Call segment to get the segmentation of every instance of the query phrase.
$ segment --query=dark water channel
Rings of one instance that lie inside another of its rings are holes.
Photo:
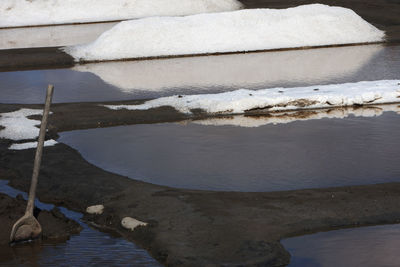
[[[100,266],[161,266],[159,263],[149,256],[147,252],[129,241],[100,232],[91,228],[86,224],[80,221],[82,214],[60,207],[60,210],[68,217],[75,220],[81,224],[83,229],[79,235],[73,235],[69,240],[64,243],[52,243],[48,241],[20,244],[13,246],[0,246],[0,266]],[[0,192],[4,193],[15,198],[16,194],[22,194],[26,200],[27,194],[7,186],[7,181],[0,180]],[[42,203],[36,199],[35,205],[41,209],[49,210],[53,208],[53,205]]]
[[[388,46],[380,45],[366,45],[345,47],[241,54],[177,58],[167,59],[101,63],[75,66],[71,69],[61,69],[7,72],[0,72],[0,103],[42,103],[45,89],[48,83],[55,84],[54,102],[75,102],[124,100],[153,98],[178,94],[191,94],[214,93],[243,88],[254,89],[260,89],[276,87],[287,87],[391,79],[398,79],[400,75],[400,46],[392,45]]]
[[[359,111],[358,117],[346,110],[348,117],[340,119],[336,118],[313,119],[289,122],[286,118],[281,121],[248,117],[216,119],[185,123],[187,124],[170,123],[147,125],[137,125],[64,132],[58,140],[78,150],[86,160],[106,170],[140,180],[152,183],[182,188],[230,191],[271,191],[338,186],[370,184],[399,181],[400,177],[400,144],[399,140],[400,126],[399,106],[395,104],[390,112],[378,113],[374,110]],[[232,121],[234,125],[228,125]]]

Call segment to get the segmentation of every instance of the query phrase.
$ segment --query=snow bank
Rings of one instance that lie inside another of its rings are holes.
[[[16,111],[7,113],[0,113],[0,126],[4,126],[4,130],[0,128],[0,138],[4,138],[14,140],[19,140],[34,139],[38,137],[39,133],[39,128],[35,126],[40,125],[40,120],[27,119],[28,116],[37,115],[42,115],[43,111],[39,109],[21,109]]]
[[[268,116],[250,116],[240,115],[218,118],[211,118],[209,119],[192,121],[191,123],[208,126],[235,126],[251,128],[258,127],[271,124],[275,125],[280,124],[286,124],[299,121],[303,121],[323,119],[343,119],[350,116],[359,117],[376,117],[381,115],[386,112],[395,112],[400,114],[400,106],[397,104],[393,104],[389,105],[371,106],[352,108],[353,107],[341,108],[326,109],[303,111],[280,112],[268,114]]]
[[[35,148],[37,147],[37,142],[26,142],[28,143],[23,143],[13,144],[8,148],[11,150],[21,150]],[[45,141],[44,144],[45,147],[49,146],[53,146],[58,143],[58,142],[52,139]]]
[[[30,26],[35,25],[44,25],[93,22],[123,20],[154,16],[179,16],[210,12],[217,12],[235,10],[243,6],[236,0],[0,0],[0,27]]]
[[[318,4],[312,4],[286,9],[256,9],[210,14],[202,14],[184,17],[156,17],[122,22],[104,33],[95,41],[89,44],[67,47],[63,49],[78,61],[92,61],[165,56],[202,54],[261,50],[345,44],[379,42],[384,40],[384,33],[365,21],[353,11],[349,9]]]
[[[291,88],[278,88],[258,90],[257,91],[244,89],[228,92],[216,94],[193,95],[164,97],[148,101],[140,105],[105,105],[111,109],[120,109],[143,110],[165,106],[171,106],[183,113],[190,113],[194,109],[200,109],[210,113],[221,113],[228,114],[243,113],[249,110],[258,109],[265,109],[269,111],[275,111],[337,107],[344,106],[391,103],[400,102],[400,80],[383,80],[379,81],[374,81],[328,85]]]
[[[106,62],[76,65],[72,70],[93,73],[107,83],[117,87],[124,92],[132,92],[141,90],[152,91],[166,91],[178,88],[184,88],[186,92],[204,90],[218,86],[229,88],[229,90],[243,88],[261,88],[277,86],[290,82],[290,84],[300,83],[304,84],[304,80],[310,85],[328,81],[338,77],[345,77],[352,76],[383,50],[383,45],[366,45],[364,46],[354,46],[314,49],[256,53],[246,53],[215,56],[167,58],[169,59]]]

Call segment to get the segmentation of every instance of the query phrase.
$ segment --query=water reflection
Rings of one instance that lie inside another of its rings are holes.
[[[259,53],[196,57],[139,61],[102,63],[78,66],[73,69],[43,70],[8,72],[0,72],[0,103],[43,103],[45,89],[48,83],[54,83],[56,87],[54,102],[111,101],[145,98],[154,98],[178,94],[218,93],[245,87],[249,89],[280,87],[310,86],[317,84],[324,84],[354,82],[369,80],[398,79],[400,75],[400,46],[367,45],[361,46]]]
[[[0,29],[0,49],[30,48],[37,47],[50,47],[72,45],[87,43],[93,41],[105,31],[112,27],[117,23],[96,23],[92,24],[68,25],[33,27],[18,28],[4,29]]]
[[[303,121],[321,119],[330,119],[335,118],[342,119],[350,116],[359,117],[373,117],[382,115],[385,112],[391,111],[400,114],[400,104],[390,104],[388,105],[356,107],[350,107],[314,110],[300,110],[296,111],[272,113],[265,115],[245,115],[227,116],[193,121],[193,123],[202,125],[223,126],[232,125],[230,126],[251,127],[258,127],[270,124],[285,124],[298,121]]]
[[[136,246],[136,245],[121,238],[112,236],[92,229],[80,221],[82,214],[65,209],[61,207],[60,210],[68,217],[81,223],[83,229],[79,235],[73,235],[69,240],[64,243],[54,243],[50,241],[46,241],[20,244],[11,247],[7,245],[0,247],[0,266],[92,266],[96,265],[113,266],[162,266],[156,261],[150,257],[146,251]],[[20,193],[27,199],[27,194],[7,186],[7,181],[0,180],[0,192],[1,192],[13,197]],[[43,203],[35,199],[35,206],[48,210],[52,209],[53,205]]]
[[[219,127],[200,125],[195,123],[175,124],[136,125],[77,131],[61,133],[60,141],[78,150],[86,160],[106,170],[146,182],[183,188],[234,191],[268,191],[337,186],[369,184],[398,181],[400,174],[400,166],[398,162],[400,155],[400,144],[397,139],[400,128],[400,116],[393,112],[386,112],[377,117],[369,117],[371,110],[367,111],[368,117],[356,117],[352,115],[343,119],[326,119],[298,121],[287,124],[268,124],[255,128],[224,126]]]
[[[365,46],[358,46],[323,49],[297,50],[280,52],[237,54],[208,57],[189,57],[158,60],[147,60],[141,61],[101,63],[76,66],[74,70],[94,73],[107,83],[115,86],[126,92],[137,89],[159,91],[169,88],[198,88],[219,86],[233,89],[244,88],[262,88],[271,87],[277,84],[288,83],[306,82],[314,84],[318,84],[332,77],[338,77],[351,76],[384,49],[382,45],[369,45]]]
[[[284,246],[290,253],[292,257],[291,262],[287,267],[320,267],[355,266],[371,267],[382,266],[391,267],[399,266],[400,258],[398,251],[400,244],[400,225],[386,225],[382,226],[366,227],[350,229],[332,231],[297,237],[286,239],[281,241]]]

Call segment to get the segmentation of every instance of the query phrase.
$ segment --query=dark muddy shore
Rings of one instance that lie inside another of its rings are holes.
[[[245,5],[245,8],[287,8],[306,4],[319,3],[334,6],[340,6],[352,9],[358,14],[373,25],[386,32],[387,36],[387,43],[400,43],[400,2],[392,0],[324,0],[317,1],[312,0],[244,0],[240,1]],[[47,48],[14,49],[6,50],[0,50],[0,71],[11,71],[35,69],[56,68],[64,68],[71,67],[76,64],[71,56],[62,51],[57,47],[51,47]]]
[[[117,232],[148,250],[158,260],[168,266],[244,265],[280,266],[289,263],[290,256],[278,242],[282,238],[338,228],[400,222],[400,183],[395,183],[375,185],[260,193],[218,192],[175,189],[136,181],[114,174],[106,172],[88,163],[73,149],[63,144],[45,148],[41,175],[38,187],[38,196],[41,201],[62,205],[81,212],[89,205],[104,204],[105,210],[102,215],[86,215],[85,219],[94,226],[104,230]],[[35,150],[11,151],[5,149],[6,143],[3,139],[0,157],[1,163],[0,178],[10,180],[10,185],[27,192],[32,164],[29,159],[33,158]],[[149,223],[148,227],[138,229],[133,232],[121,228],[121,221],[126,215]]]
[[[78,223],[65,217],[57,208],[54,208],[50,211],[35,208],[34,215],[37,218],[43,229],[41,239],[44,240],[60,241],[61,242],[66,240],[73,234],[78,234],[83,229]],[[18,219],[24,215],[26,206],[26,202],[20,195],[15,198],[13,198],[4,194],[0,193],[0,220],[1,224],[0,233],[0,245],[8,245],[11,231],[13,225]]]
[[[278,241],[282,238],[340,228],[400,222],[400,183],[318,189],[258,193],[201,191],[170,188],[141,182],[107,172],[90,164],[75,150],[63,144],[45,148],[37,196],[41,201],[63,206],[83,213],[89,205],[104,204],[105,208],[103,215],[85,215],[88,223],[103,230],[116,232],[146,249],[160,262],[169,266],[244,266],[281,266],[289,263],[290,256]],[[48,134],[56,137],[59,131],[83,129],[117,125],[166,121],[179,121],[188,117],[168,108],[163,108],[146,111],[113,111],[100,106],[96,103],[82,103],[78,104],[58,104],[53,106],[49,127],[53,130]],[[11,140],[0,139],[0,179],[9,180],[11,186],[24,191],[28,191],[33,162],[34,149],[18,151],[7,150]],[[121,219],[127,216],[149,223],[149,227],[142,227],[132,232],[121,227]],[[40,108],[40,105],[0,105],[0,112],[12,111],[22,107]],[[306,112],[298,115],[306,117]],[[200,113],[193,116],[205,116]]]

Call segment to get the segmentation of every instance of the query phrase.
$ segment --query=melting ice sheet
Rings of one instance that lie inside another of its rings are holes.
[[[400,155],[400,143],[398,139],[400,128],[400,117],[397,113],[398,105],[389,112],[383,112],[380,108],[361,111],[348,111],[338,112],[338,118],[346,114],[342,120],[337,118],[302,121],[292,119],[292,123],[258,125],[254,128],[230,126],[199,125],[194,123],[141,125],[126,126],[67,132],[61,133],[59,141],[71,146],[79,151],[86,160],[106,170],[140,180],[152,183],[182,188],[232,191],[269,191],[380,183],[398,181],[400,174],[400,166],[398,162]]]

